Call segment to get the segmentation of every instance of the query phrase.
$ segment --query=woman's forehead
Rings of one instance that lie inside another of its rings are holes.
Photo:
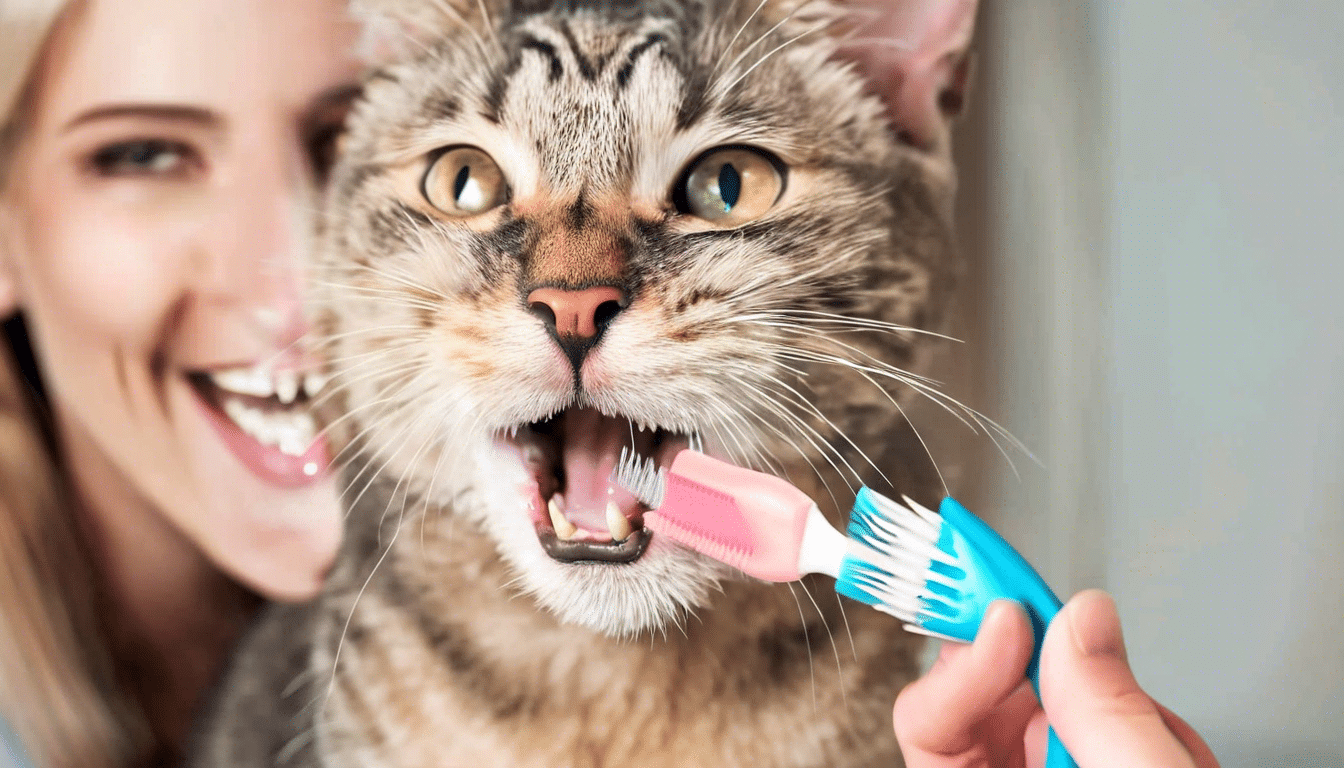
[[[41,123],[64,125],[88,110],[109,104],[155,104],[186,105],[224,114],[260,107],[299,112],[306,109],[315,96],[351,79],[357,70],[351,54],[356,29],[337,0],[89,0],[58,30],[40,73]]]

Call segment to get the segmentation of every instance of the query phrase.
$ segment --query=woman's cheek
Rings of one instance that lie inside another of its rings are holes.
[[[38,242],[30,268],[33,273],[32,303],[49,303],[48,319],[81,327],[77,329],[94,337],[117,339],[130,346],[154,345],[170,312],[185,293],[183,279],[186,263],[200,247],[193,244],[195,228],[179,217],[165,217],[165,211],[144,201],[109,201],[101,198],[84,205],[55,205],[34,223],[40,229],[33,233]]]

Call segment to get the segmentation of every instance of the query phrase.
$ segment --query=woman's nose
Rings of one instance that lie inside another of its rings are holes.
[[[193,285],[202,298],[212,303],[236,306],[262,325],[269,335],[284,337],[302,334],[301,276],[310,252],[316,205],[311,178],[301,162],[278,153],[257,152],[237,167],[227,182],[219,185],[212,199],[213,214],[200,243],[200,257],[193,266]]]

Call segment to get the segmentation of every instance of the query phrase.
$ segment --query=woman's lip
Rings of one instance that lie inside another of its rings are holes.
[[[236,458],[262,480],[281,488],[303,488],[317,484],[328,475],[332,458],[325,437],[319,435],[304,454],[297,456],[284,453],[278,447],[263,445],[248,434],[206,400],[198,390],[188,382],[188,386],[198,407]]]

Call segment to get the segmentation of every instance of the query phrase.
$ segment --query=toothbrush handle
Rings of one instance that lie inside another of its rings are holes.
[[[1033,653],[1027,668],[1027,674],[1039,699],[1040,695],[1039,666],[1044,637],[1049,624],[1062,607],[1062,603],[1035,570],[1000,535],[950,496],[941,502],[939,513],[946,522],[957,529],[986,561],[1004,597],[1015,600],[1023,605],[1031,622],[1034,639]],[[1051,726],[1048,738],[1046,768],[1078,768]]]
[[[1052,725],[1048,730],[1047,752],[1045,763],[1045,768],[1079,768],[1058,737]]]

